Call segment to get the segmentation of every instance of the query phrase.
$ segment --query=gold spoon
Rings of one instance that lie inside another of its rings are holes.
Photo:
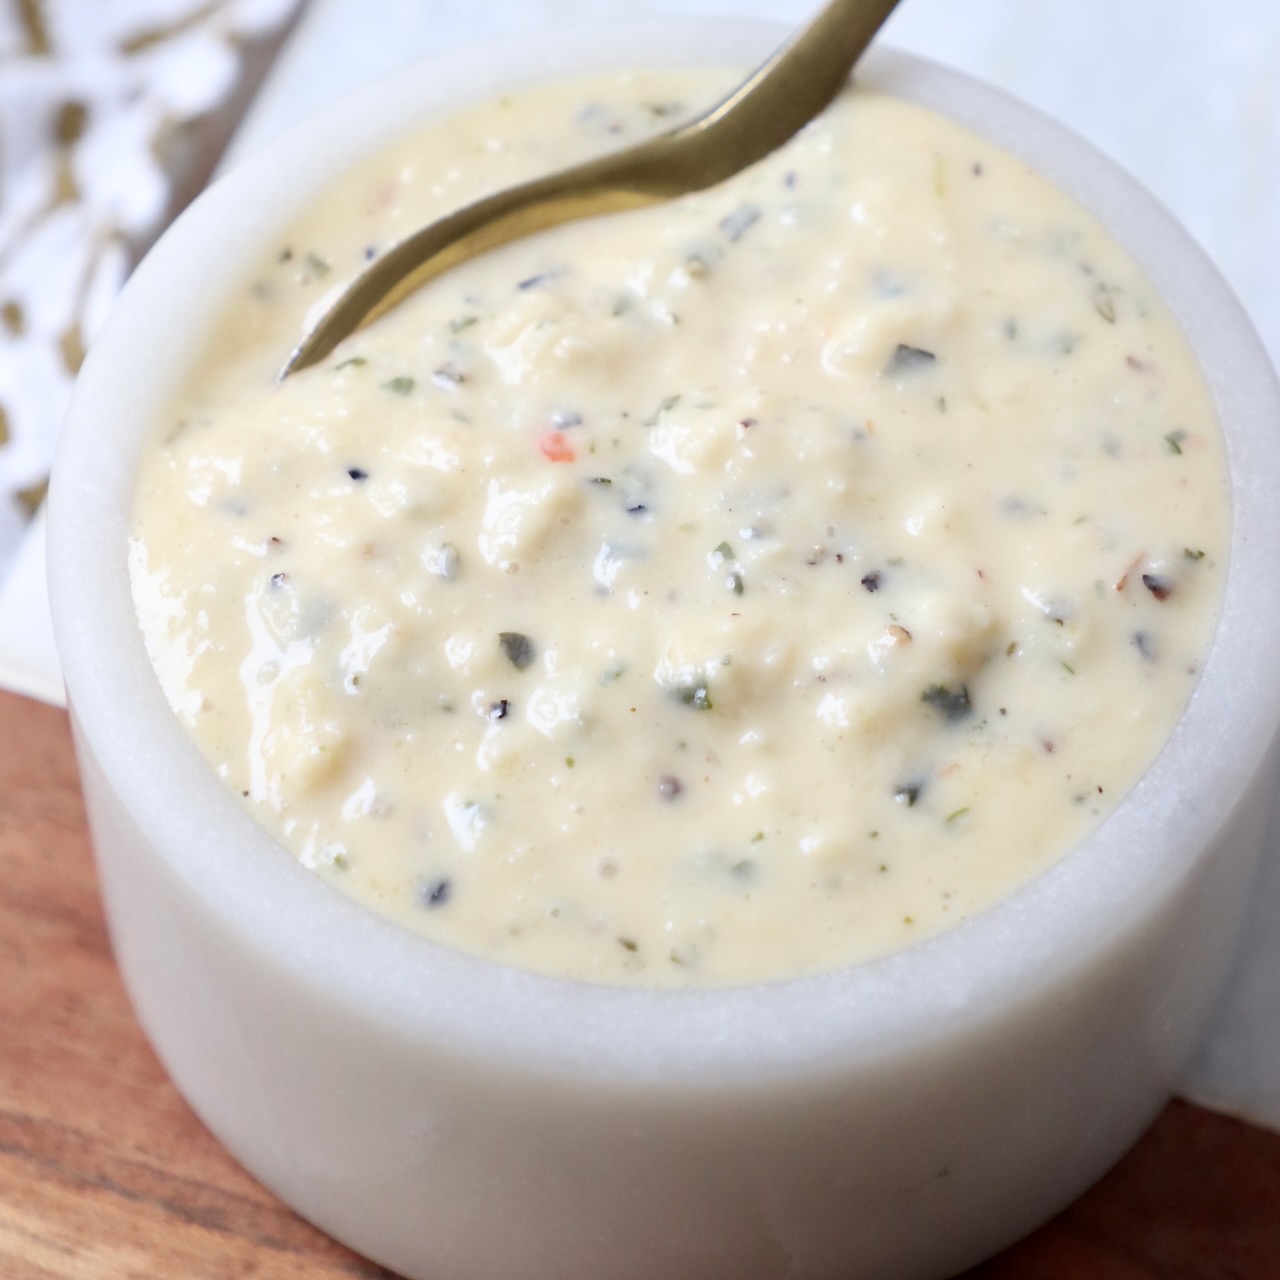
[[[465,206],[415,232],[370,263],[320,314],[289,357],[280,374],[281,379],[323,359],[348,335],[387,311],[423,284],[463,261],[518,238],[571,220],[637,208],[715,185],[777,149],[832,101],[854,65],[899,0],[831,0],[816,16],[723,101],[695,120],[640,144],[498,192]]]

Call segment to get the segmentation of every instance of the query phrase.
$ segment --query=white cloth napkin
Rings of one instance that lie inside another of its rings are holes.
[[[1280,82],[1280,7],[1271,0],[1221,0],[1215,5],[1169,5],[1166,0],[1038,0],[1034,6],[1001,0],[907,0],[888,25],[885,40],[993,82],[1036,105],[1088,138],[1149,186],[1203,244],[1241,296],[1275,359],[1280,352]],[[608,21],[669,12],[765,17],[796,23],[816,7],[816,0],[491,0],[445,5],[412,0],[313,0],[238,135],[232,151],[240,155],[311,109],[390,70],[498,32],[511,33],[556,22]],[[1183,1084],[1186,1097],[1280,1131],[1280,859],[1280,816],[1270,830],[1268,867],[1255,899],[1252,929],[1199,1061]],[[43,531],[38,524],[0,594],[0,683],[55,701],[62,691],[43,596]]]

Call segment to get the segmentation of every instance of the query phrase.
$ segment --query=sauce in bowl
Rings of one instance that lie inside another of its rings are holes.
[[[158,429],[140,474],[130,549],[134,600],[166,696],[214,769],[283,845],[341,890],[414,930],[522,969],[623,985],[714,986],[794,976],[880,956],[962,922],[1050,865],[1099,823],[1142,774],[1176,724],[1212,638],[1229,536],[1224,452],[1210,398],[1187,344],[1142,273],[1093,217],[1012,156],[922,107],[852,89],[788,146],[725,185],[650,210],[557,229],[457,268],[348,341],[323,364],[276,385],[273,375],[310,305],[383,246],[463,200],[667,126],[716,91],[710,75],[664,71],[529,87],[403,142],[352,173],[260,263],[203,366]]]

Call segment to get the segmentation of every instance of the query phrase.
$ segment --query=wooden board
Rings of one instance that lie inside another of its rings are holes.
[[[225,1280],[229,1277],[281,1280],[389,1276],[300,1220],[237,1166],[202,1126],[171,1085],[135,1023],[111,957],[99,903],[66,716],[57,710],[0,692],[0,1175],[0,1276],[5,1280]],[[1118,1169],[1056,1220],[1005,1254],[970,1273],[966,1280],[1273,1280],[1280,1276],[1280,1137],[1181,1103],[1173,1103]]]

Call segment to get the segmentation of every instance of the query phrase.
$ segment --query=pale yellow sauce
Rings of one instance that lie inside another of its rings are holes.
[[[1210,399],[1185,343],[1142,274],[1091,217],[1015,159],[917,106],[851,92],[787,148],[720,188],[637,214],[562,228],[454,270],[301,376],[272,381],[310,306],[381,247],[473,195],[669,125],[733,79],[723,74],[659,73],[530,89],[418,135],[351,175],[267,255],[144,461],[130,557],[139,618],[168,698],[215,770],[278,840],[333,885],[416,931],[514,966],[599,981],[661,986],[732,984],[855,963],[953,927],[1050,865],[1098,823],[1149,765],[1184,707],[1211,637],[1229,533],[1223,451]]]

